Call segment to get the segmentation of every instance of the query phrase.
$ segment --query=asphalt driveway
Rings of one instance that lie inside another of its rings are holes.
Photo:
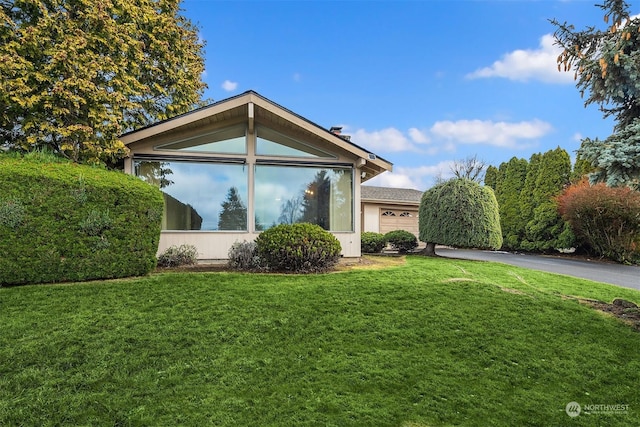
[[[630,266],[594,261],[571,259],[560,257],[537,255],[519,254],[497,251],[488,251],[444,248],[437,247],[436,253],[444,257],[474,260],[498,262],[543,271],[557,273],[640,290],[640,266]]]

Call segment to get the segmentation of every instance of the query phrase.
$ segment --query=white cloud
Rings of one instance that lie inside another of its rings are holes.
[[[297,72],[293,74],[293,80],[296,82],[300,82],[302,79],[302,77],[300,73]]]
[[[426,133],[414,127],[409,129],[408,133],[411,139],[415,142],[421,144],[428,144],[430,141],[430,139]]]
[[[444,121],[436,122],[430,130],[432,135],[452,141],[465,144],[485,144],[500,147],[517,148],[523,144],[518,144],[518,140],[530,140],[542,137],[551,131],[552,127],[549,123],[539,120],[525,121],[514,123],[473,120],[461,120],[457,121]]]
[[[416,167],[399,167],[393,172],[386,172],[366,182],[365,185],[382,186],[396,188],[409,188],[424,191],[433,185],[437,178],[447,179],[453,176],[450,169],[454,161],[443,161],[435,165],[428,165]]]
[[[477,70],[467,75],[467,78],[475,79],[480,78],[499,77],[517,81],[539,80],[548,83],[570,83],[574,82],[574,72],[559,72],[557,66],[557,58],[562,51],[560,47],[553,45],[555,40],[552,34],[547,34],[541,37],[539,48],[532,50],[517,50],[505,54],[501,59],[496,61],[489,67],[485,67]]]
[[[389,152],[412,151],[419,151],[400,130],[391,127],[377,131],[369,132],[363,129],[359,129],[352,134],[352,139],[355,143],[375,152]]]
[[[229,92],[232,91],[236,90],[238,84],[237,82],[233,82],[229,80],[225,80],[221,85],[222,89]]]
[[[574,134],[572,138],[573,140],[579,142],[583,139],[583,135],[579,132],[578,132]]]

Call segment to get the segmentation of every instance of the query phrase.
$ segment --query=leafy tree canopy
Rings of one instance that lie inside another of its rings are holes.
[[[46,147],[77,162],[96,163],[114,161],[126,155],[126,148],[117,137],[125,132],[188,111],[198,104],[205,86],[200,77],[204,69],[203,45],[193,24],[180,14],[179,0],[0,0],[0,145],[21,152]]]
[[[613,134],[604,141],[585,139],[578,153],[596,168],[596,172],[590,176],[592,181],[605,181],[609,186],[626,185],[640,189],[640,150],[637,135],[640,128],[640,18],[630,18],[629,6],[624,0],[606,0],[599,6],[604,12],[605,29],[598,29],[592,26],[577,32],[573,25],[552,20],[552,24],[556,26],[555,36],[556,42],[563,50],[558,59],[558,66],[560,71],[573,71],[577,81],[576,85],[583,97],[587,94],[585,105],[598,104],[605,117],[613,116],[616,121]],[[604,157],[605,161],[598,161]]]

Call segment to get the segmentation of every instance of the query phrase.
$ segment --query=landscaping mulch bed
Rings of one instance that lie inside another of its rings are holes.
[[[632,326],[636,330],[640,331],[640,308],[635,303],[621,299],[616,299],[611,303],[606,303],[601,301],[591,300],[584,300],[584,299],[579,301],[603,312],[616,317],[626,323]]]

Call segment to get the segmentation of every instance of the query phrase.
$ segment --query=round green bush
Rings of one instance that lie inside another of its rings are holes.
[[[28,156],[24,158],[0,153],[0,255],[0,285],[89,280],[125,277],[148,274],[155,267],[163,207],[161,191],[135,177],[123,173],[71,163],[52,156]]]
[[[271,228],[261,233],[256,240],[257,254],[269,270],[276,271],[302,273],[327,271],[338,263],[340,256],[341,246],[338,240],[330,233],[317,225],[306,223],[297,223],[295,224],[282,224]]]
[[[426,191],[422,196],[419,213],[419,236],[421,241],[427,243],[427,248],[439,244],[462,248],[497,249],[501,247],[503,242],[498,205],[493,190],[487,186],[482,186],[476,182],[462,178],[455,178],[437,185]]]
[[[388,242],[392,249],[396,250],[400,253],[406,253],[411,251],[418,246],[417,239],[415,235],[405,230],[394,230],[389,232],[384,235],[385,241]]]
[[[378,253],[383,250],[387,243],[383,234],[374,232],[363,232],[361,235],[361,253]]]

